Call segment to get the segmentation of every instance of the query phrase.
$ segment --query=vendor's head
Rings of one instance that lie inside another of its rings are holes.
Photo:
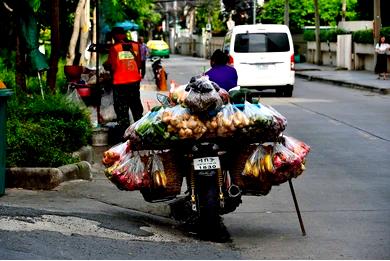
[[[211,66],[220,65],[226,65],[228,61],[228,57],[227,56],[221,49],[216,49],[218,50],[215,50],[210,59],[210,62]]]
[[[114,37],[115,42],[122,41],[124,41],[126,38],[126,30],[125,32],[124,28],[120,27],[113,27],[111,32],[113,39]]]

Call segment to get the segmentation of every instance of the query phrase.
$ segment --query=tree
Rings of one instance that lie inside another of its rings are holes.
[[[196,8],[196,23],[198,28],[205,28],[207,24],[211,24],[212,30],[216,33],[222,32],[222,31],[226,30],[226,27],[221,16],[221,8],[220,1],[218,0],[212,0],[208,1],[202,1]]]
[[[291,32],[302,30],[303,26],[311,25],[315,25],[315,12],[313,0],[289,0],[289,6],[290,10],[289,15],[289,23]],[[342,14],[342,4],[340,0],[318,0],[318,4],[320,16],[320,21],[321,25],[328,25],[335,26],[341,20]],[[260,20],[264,23],[273,23],[284,24],[284,18],[285,0],[269,0],[263,7],[260,13]],[[353,20],[357,18],[357,14],[355,8],[358,0],[347,0],[347,9],[345,14],[346,20]]]
[[[318,0],[314,0],[315,16],[315,25],[316,51],[316,64],[321,65],[322,63],[321,45],[320,36],[320,24],[319,7]]]
[[[68,49],[68,51],[66,59],[66,65],[73,65],[74,60],[76,55],[75,54],[76,45],[77,43],[80,31],[81,20],[81,16],[84,9],[86,0],[79,0],[75,13],[74,17],[73,32],[70,41]]]
[[[59,0],[51,0],[51,50],[49,66],[49,70],[47,74],[47,83],[53,93],[55,91],[58,68],[58,63],[60,55],[60,40],[59,23],[60,25],[59,16],[60,18],[59,11]]]
[[[223,0],[224,7],[228,17],[231,13],[232,15],[232,19],[235,23],[237,25],[243,24],[252,23],[252,19],[250,19],[252,16],[252,11],[251,7],[253,3],[253,0]]]

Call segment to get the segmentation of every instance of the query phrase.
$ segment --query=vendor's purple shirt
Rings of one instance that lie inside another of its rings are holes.
[[[205,74],[208,75],[210,80],[215,82],[216,83],[222,88],[228,91],[232,88],[237,86],[237,81],[238,77],[235,68],[232,67],[227,65],[216,65],[206,72]]]

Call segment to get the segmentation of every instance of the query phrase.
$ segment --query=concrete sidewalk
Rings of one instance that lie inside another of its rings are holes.
[[[295,64],[296,72],[296,77],[304,78],[313,81],[319,81],[326,82],[338,85],[344,87],[359,89],[370,91],[382,94],[390,94],[390,80],[381,80],[377,79],[377,75],[373,72],[367,71],[355,71],[341,70],[337,67],[325,66],[319,66],[314,64],[302,63]]]

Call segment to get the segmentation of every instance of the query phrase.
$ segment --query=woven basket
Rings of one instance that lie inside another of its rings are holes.
[[[178,162],[176,155],[171,151],[167,151],[169,152],[164,152],[158,155],[161,157],[163,164],[165,173],[167,178],[167,182],[166,187],[158,187],[153,184],[153,179],[151,179],[151,186],[148,188],[142,188],[140,191],[144,198],[148,202],[155,202],[167,200],[174,198],[181,193],[181,190],[183,178]]]
[[[246,176],[242,175],[243,169],[244,171],[245,164],[247,160],[256,149],[259,146],[255,144],[251,144],[246,147],[238,149],[236,153],[231,160],[230,173],[232,180],[232,182],[240,187],[243,195],[266,195],[270,192],[272,185],[270,178],[267,174],[256,178],[252,176]]]

